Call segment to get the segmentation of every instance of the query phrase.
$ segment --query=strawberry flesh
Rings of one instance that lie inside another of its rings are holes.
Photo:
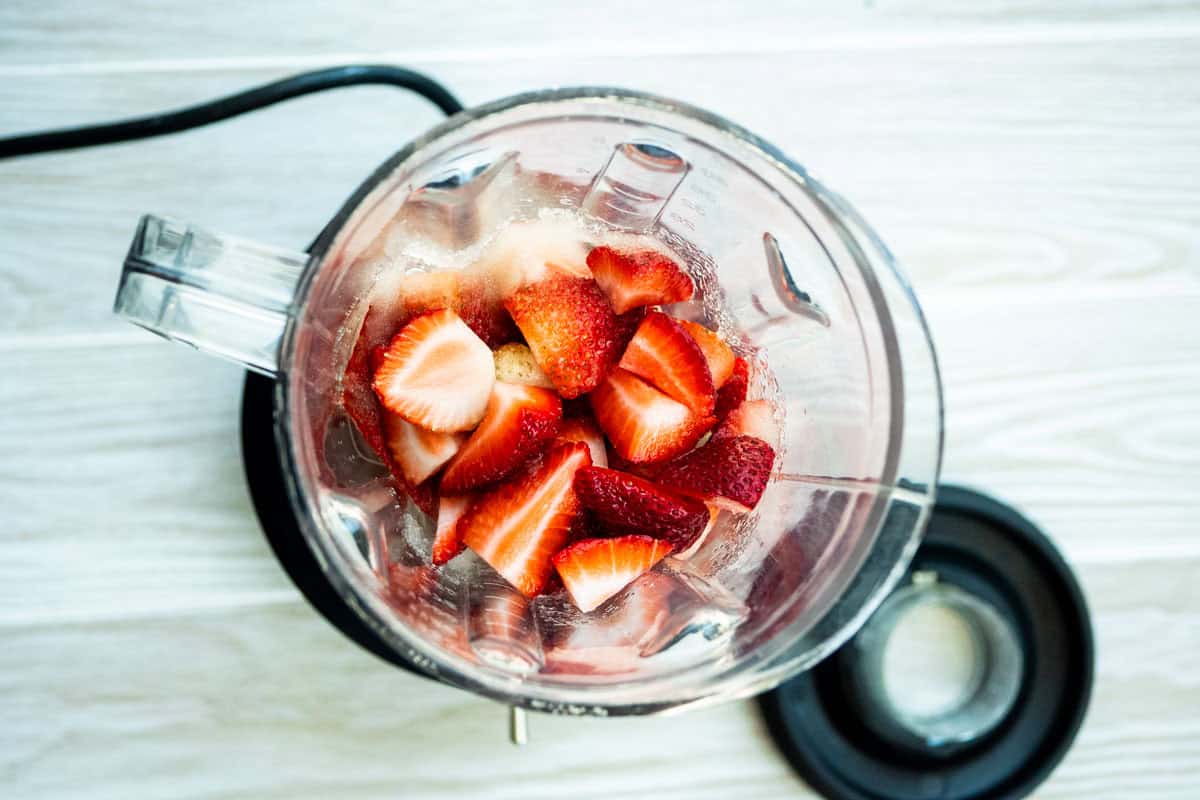
[[[684,405],[676,401],[630,372],[616,367],[590,397],[595,418],[621,458],[634,463],[652,462],[666,460],[691,448],[715,421],[712,417],[694,414]]]
[[[373,386],[384,408],[430,431],[449,432],[467,430],[476,426],[483,417],[494,381],[493,357],[486,344],[451,310],[443,309],[421,315],[406,325],[389,343],[374,376]]]
[[[715,402],[715,390],[709,366],[701,348],[679,323],[659,311],[650,311],[640,325],[621,358],[618,366],[641,377],[672,398],[684,404],[696,414],[705,415],[712,413]]]
[[[735,356],[731,348],[714,332],[695,322],[680,320],[679,324],[690,334],[702,351],[708,364],[714,387],[718,389],[724,385],[732,373],[734,368]]]
[[[603,435],[592,418],[588,415],[564,419],[554,443],[555,445],[572,442],[582,442],[588,446],[592,465],[600,467],[608,467],[607,449]]]
[[[383,410],[382,414],[385,442],[392,462],[400,471],[409,484],[415,485],[423,483],[457,453],[463,442],[463,435],[442,433],[427,430],[411,423],[399,416]]]
[[[694,285],[691,278],[669,257],[653,250],[631,251],[619,251],[607,246],[592,248],[587,257],[587,265],[617,314],[623,314],[636,307],[674,303],[690,300],[694,293]]]
[[[533,597],[544,589],[553,570],[551,559],[567,542],[580,507],[572,485],[575,472],[591,463],[587,446],[579,442],[559,447],[547,454],[539,468],[531,472],[523,473],[480,497],[458,522],[459,531],[463,541],[512,585],[528,597]]]
[[[476,498],[471,495],[449,496],[444,495],[439,498],[436,516],[436,527],[432,550],[432,562],[436,565],[445,564],[461,552],[465,546],[459,534],[459,522]]]
[[[483,420],[448,465],[441,481],[441,491],[452,493],[467,491],[506,478],[532,457],[544,450],[558,433],[562,415],[561,401],[553,391],[539,387],[495,381]]]
[[[758,503],[768,483],[775,456],[773,448],[765,442],[747,435],[711,439],[707,444],[657,468],[656,481],[670,489],[695,498],[708,501],[736,513],[746,513]]]
[[[679,551],[691,545],[704,529],[710,518],[709,511],[703,502],[673,492],[635,475],[593,466],[579,470],[575,476],[575,491],[582,505],[593,512],[601,522],[619,531],[644,534],[667,540]]]
[[[506,299],[504,304],[526,340],[538,364],[554,384],[563,398],[574,398],[591,391],[602,381],[619,355],[619,330],[616,317],[595,281],[552,271],[549,277],[519,289]]]
[[[649,570],[672,551],[671,545],[648,536],[629,535],[605,539],[585,539],[566,548],[553,557],[553,563],[571,599],[581,611],[590,612],[618,593],[634,580]]]
[[[731,376],[717,392],[716,401],[713,413],[718,421],[724,420],[729,414],[746,400],[749,384],[749,372],[748,363],[741,357],[735,359]]]
[[[713,438],[722,438],[741,435],[754,437],[770,444],[778,442],[780,432],[771,404],[765,400],[747,400],[732,410],[714,432]]]

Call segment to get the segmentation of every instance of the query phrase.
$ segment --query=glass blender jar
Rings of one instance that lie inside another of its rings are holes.
[[[274,447],[295,528],[343,610],[376,638],[390,655],[437,679],[516,706],[561,713],[603,715],[654,713],[754,695],[817,663],[853,635],[904,573],[933,505],[942,448],[942,403],[935,355],[919,306],[885,246],[852,208],[772,146],[723,118],[677,102],[622,89],[541,90],[462,111],[400,150],[362,184],[305,254],[264,247],[156,216],[142,219],[127,258],[115,306],[117,313],[161,335],[240,362],[272,379]],[[577,213],[603,230],[650,235],[686,263],[697,284],[697,318],[733,337],[768,366],[775,380],[757,388],[776,405],[782,431],[771,481],[754,514],[724,524],[692,558],[645,575],[599,611],[583,615],[549,598],[524,599],[469,552],[440,569],[427,564],[428,521],[398,493],[338,405],[340,382],[379,270],[417,269],[467,256],[509,224],[538,218],[550,208]]]

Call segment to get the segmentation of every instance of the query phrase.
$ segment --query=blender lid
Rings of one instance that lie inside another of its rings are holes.
[[[1071,570],[1044,534],[1014,509],[965,487],[941,486],[924,540],[904,579],[857,634],[824,662],[758,698],[769,730],[781,752],[808,784],[832,800],[956,800],[970,798],[1019,798],[1030,794],[1050,773],[1069,749],[1085,715],[1093,680],[1094,646],[1087,605]],[[957,684],[940,690],[938,679]]]

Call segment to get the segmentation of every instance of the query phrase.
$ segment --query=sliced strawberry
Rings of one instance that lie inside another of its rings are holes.
[[[640,325],[621,358],[619,366],[641,377],[672,398],[684,404],[696,414],[705,415],[712,413],[715,402],[715,391],[710,370],[703,352],[697,343],[676,321],[659,311],[650,311]]]
[[[565,398],[573,398],[593,390],[602,380],[616,358],[618,351],[616,318],[595,281],[555,272],[543,280],[520,288],[505,301],[505,305],[527,342],[538,364]]]
[[[629,535],[615,538],[582,540],[561,551],[553,557],[553,562],[573,602],[581,611],[590,612],[626,587],[631,582],[646,572],[672,551],[671,545],[648,536]]]
[[[736,513],[746,513],[758,503],[768,482],[776,454],[771,446],[760,440],[746,435],[725,438],[714,438],[705,445],[659,467],[656,472],[656,481],[682,494],[705,500]]]
[[[615,350],[619,355],[625,351],[647,314],[647,309],[640,307],[616,316],[616,338],[618,345]]]
[[[436,527],[432,550],[432,562],[436,565],[444,564],[460,553],[465,546],[459,534],[459,522],[476,498],[472,495],[446,496],[439,497],[436,518]]]
[[[732,410],[714,432],[713,438],[723,438],[740,435],[751,436],[773,445],[778,444],[780,432],[772,405],[767,400],[747,400]]]
[[[691,278],[669,256],[652,250],[620,251],[601,245],[590,251],[587,257],[587,265],[617,314],[622,314],[636,307],[680,302],[691,299],[694,293],[694,285]]]
[[[582,505],[592,511],[601,522],[623,532],[646,534],[669,541],[676,549],[684,549],[690,546],[703,530],[711,516],[703,502],[673,492],[635,475],[592,466],[579,470],[575,477],[575,491]]]
[[[455,432],[473,428],[483,417],[494,381],[494,366],[491,351],[452,310],[444,309],[419,316],[403,328],[390,342],[374,377],[373,386],[383,405],[392,412],[426,429],[442,432]]]
[[[421,484],[453,457],[461,447],[464,439],[464,435],[441,433],[427,430],[411,423],[399,416],[384,410],[382,414],[385,440],[391,460],[399,469],[406,481],[413,485]]]
[[[580,506],[573,489],[573,478],[577,470],[590,464],[587,445],[575,443],[559,447],[547,454],[541,466],[535,472],[521,474],[481,497],[459,521],[459,530],[464,542],[511,584],[530,598],[543,590],[553,569],[551,558],[567,541]]]
[[[571,442],[582,442],[588,446],[592,465],[600,467],[608,467],[607,449],[603,435],[592,418],[588,415],[564,419],[554,445]]]
[[[712,417],[693,414],[686,406],[674,400],[630,372],[617,367],[590,396],[595,418],[621,457],[635,463],[658,461],[668,459],[692,447],[714,422]]]
[[[695,538],[688,543],[674,542],[676,549],[671,557],[681,560],[688,560],[699,551],[715,528],[721,512],[720,507],[713,503],[705,503],[708,516],[706,524]]]
[[[364,333],[372,313],[368,310],[341,380],[341,403],[347,414],[358,429],[368,446],[387,464],[388,455],[381,423],[381,409],[377,398],[371,388],[371,376],[374,371],[371,355],[371,345]]]
[[[506,478],[533,456],[541,452],[558,433],[562,415],[561,401],[553,391],[537,387],[495,381],[483,420],[448,466],[441,481],[441,490],[451,493],[458,493]]]
[[[709,367],[714,386],[717,390],[722,387],[729,378],[734,368],[735,356],[731,348],[714,332],[695,322],[680,319],[679,324],[689,333],[703,352]]]
[[[482,276],[474,273],[468,273],[463,275],[458,307],[458,312],[465,322],[489,347],[496,348],[504,344],[518,340],[520,335],[513,321],[503,306],[502,297],[497,288]]]
[[[739,357],[735,359],[731,376],[720,389],[717,394],[716,401],[713,413],[718,420],[724,420],[726,416],[746,400],[749,384],[749,371],[748,364],[745,359]]]

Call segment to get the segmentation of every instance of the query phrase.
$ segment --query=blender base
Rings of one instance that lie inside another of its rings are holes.
[[[1069,748],[1084,718],[1093,684],[1094,646],[1086,602],[1068,565],[1042,532],[1010,507],[975,491],[942,485],[924,540],[903,581],[857,636],[821,664],[758,698],[768,727],[779,749],[806,782],[833,800],[954,800],[972,798],[1019,798],[1028,795],[1050,774]],[[932,591],[985,609],[990,629],[979,635],[973,697],[937,715],[905,716],[901,703],[888,702],[883,665],[890,634],[901,629],[893,621],[914,596]]]

